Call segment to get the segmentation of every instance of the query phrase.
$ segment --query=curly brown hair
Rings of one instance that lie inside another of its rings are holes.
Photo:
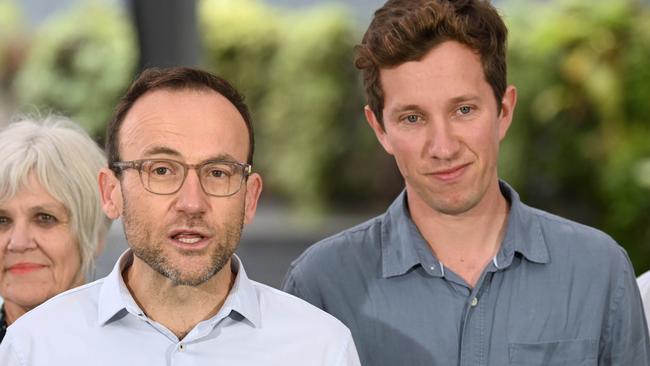
[[[383,127],[384,94],[380,82],[380,69],[390,68],[406,62],[420,60],[433,48],[446,41],[455,41],[465,45],[480,55],[485,78],[493,90],[499,113],[503,96],[507,87],[506,72],[507,29],[496,9],[486,0],[388,0],[375,14],[360,44],[356,46],[355,66],[362,71],[363,81],[368,105]]]

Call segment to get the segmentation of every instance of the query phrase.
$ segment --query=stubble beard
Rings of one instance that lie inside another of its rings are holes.
[[[206,282],[223,269],[234,253],[240,240],[243,227],[244,214],[243,209],[233,214],[221,227],[211,228],[213,233],[212,239],[213,243],[207,248],[211,253],[208,265],[196,272],[190,273],[175,265],[170,260],[162,248],[167,245],[165,236],[160,240],[155,240],[152,234],[151,226],[141,220],[140,217],[147,217],[145,213],[131,212],[126,199],[124,199],[123,224],[126,239],[135,256],[141,260],[161,275],[169,279],[174,285],[187,286],[198,286]],[[208,226],[202,218],[184,217],[179,217],[179,221],[185,221],[185,227],[204,227]],[[201,256],[203,252],[187,251],[179,251],[182,256]]]

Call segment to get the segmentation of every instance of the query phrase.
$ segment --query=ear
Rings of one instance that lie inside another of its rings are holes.
[[[516,89],[513,85],[509,85],[506,90],[502,99],[501,104],[501,111],[498,122],[499,124],[499,141],[501,141],[505,136],[512,122],[514,112],[517,100],[517,93]]]
[[[255,215],[258,201],[262,191],[263,184],[262,179],[260,175],[256,173],[252,173],[248,178],[246,182],[245,210],[244,224],[249,224],[251,223]]]
[[[364,108],[365,117],[367,121],[373,130],[378,140],[384,149],[388,154],[393,155],[393,150],[391,145],[387,138],[385,129],[385,125],[382,125],[377,118],[374,113],[367,104]]]
[[[110,219],[115,220],[121,216],[123,207],[123,199],[120,182],[112,170],[105,168],[101,168],[98,174],[98,182],[102,204],[102,208],[105,213]]]

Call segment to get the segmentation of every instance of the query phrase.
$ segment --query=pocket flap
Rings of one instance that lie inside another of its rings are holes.
[[[569,365],[584,365],[578,362],[597,361],[598,344],[596,340],[568,340],[566,341],[558,341],[535,343],[509,343],[509,357],[511,365],[525,365],[529,366],[536,365],[550,365],[557,366],[566,364]]]

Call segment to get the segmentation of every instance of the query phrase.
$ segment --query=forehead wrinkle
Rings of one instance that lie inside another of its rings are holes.
[[[28,190],[26,191],[30,193],[25,197],[23,197],[23,200],[19,206],[21,210],[25,209],[31,213],[41,211],[48,211],[53,213],[69,215],[69,211],[65,205],[57,200],[50,196],[45,199],[51,201],[46,203],[39,203],[43,201],[42,197],[36,199],[33,195],[34,191],[26,187],[22,188]],[[7,208],[0,207],[0,214],[7,214],[8,212]],[[0,204],[5,205],[8,201],[0,203]]]
[[[158,131],[163,133],[169,137],[179,137],[182,135],[165,126],[173,123],[166,121],[152,112],[140,118],[136,115],[126,119],[121,129],[119,138],[120,148],[120,156],[128,148],[135,151],[136,154],[140,155],[147,151],[160,147],[157,142],[151,140],[149,135],[154,131]],[[148,141],[144,145],[139,146],[142,141]]]

